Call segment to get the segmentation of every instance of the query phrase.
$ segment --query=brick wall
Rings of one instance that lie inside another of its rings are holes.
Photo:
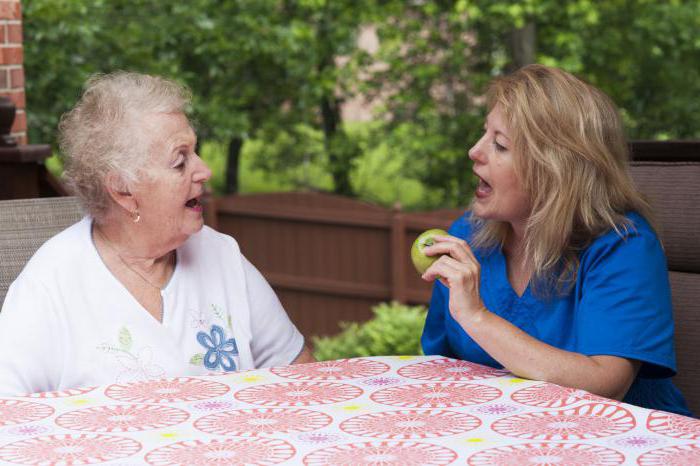
[[[23,59],[21,5],[19,0],[0,0],[0,95],[8,97],[14,102],[17,110],[12,132],[20,144],[27,143],[24,78]]]

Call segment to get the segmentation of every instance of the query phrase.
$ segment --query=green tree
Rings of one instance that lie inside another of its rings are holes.
[[[607,92],[620,107],[632,138],[642,139],[699,137],[700,131],[700,55],[700,3],[695,1],[612,0],[601,2],[586,0],[524,0],[502,1],[478,0],[405,2],[397,1],[381,2],[375,18],[381,46],[379,53],[373,56],[359,55],[355,63],[371,79],[365,80],[365,92],[371,96],[381,96],[385,103],[381,117],[388,122],[384,132],[397,149],[411,155],[412,164],[405,166],[405,175],[419,179],[427,186],[442,192],[441,205],[465,205],[471,194],[471,178],[465,150],[478,138],[484,115],[483,96],[485,86],[491,78],[533,61],[561,67],[583,77]]]
[[[337,193],[353,194],[348,172],[358,152],[344,132],[340,112],[343,92],[340,69],[334,64],[337,56],[351,53],[356,43],[355,34],[362,17],[362,2],[345,3],[322,0],[260,0],[253,2],[230,0],[193,0],[186,2],[171,0],[97,0],[90,2],[75,0],[32,0],[25,9],[27,92],[29,97],[31,137],[52,143],[58,117],[74,103],[86,78],[93,73],[125,69],[161,74],[185,82],[195,93],[194,116],[200,138],[228,141],[227,191],[236,191],[238,159],[243,142],[261,132],[288,132],[303,124],[323,131],[325,159]],[[303,147],[298,147],[294,154],[278,154],[288,165],[303,160]]]
[[[125,69],[161,74],[185,82],[195,93],[194,115],[200,139],[224,142],[229,154],[228,189],[236,191],[238,158],[243,144],[253,139],[264,146],[254,164],[281,173],[309,163],[322,165],[332,178],[334,191],[352,195],[356,189],[353,179],[360,156],[379,147],[405,163],[401,176],[419,181],[432,192],[425,205],[462,206],[471,198],[472,182],[466,150],[478,137],[484,116],[483,97],[485,85],[494,76],[533,60],[571,70],[606,90],[621,108],[632,138],[691,138],[700,135],[700,38],[700,3],[696,1],[609,0],[601,3],[590,0],[469,0],[445,1],[361,0],[353,3],[324,0],[191,0],[185,3],[177,0],[33,0],[24,2],[25,52],[29,124],[31,140],[53,143],[58,117],[74,103],[85,80],[91,73]],[[340,112],[343,101],[359,93],[379,103],[377,122],[362,131],[350,131]],[[372,23],[378,31],[381,49],[375,56],[356,48],[358,27]]]

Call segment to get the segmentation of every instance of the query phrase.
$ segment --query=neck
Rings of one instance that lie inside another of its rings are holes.
[[[524,224],[511,224],[511,229],[505,242],[503,250],[506,256],[513,264],[519,267],[525,267],[525,248],[526,244],[524,232],[525,229]]]
[[[127,267],[138,274],[153,286],[155,286],[147,277],[157,277],[168,276],[174,264],[174,250],[165,250],[154,248],[136,239],[134,235],[125,228],[108,224],[101,224],[93,223],[93,237],[99,249],[106,250],[113,255]]]
[[[144,235],[143,225],[133,223],[130,219],[110,219],[101,223],[94,221],[93,226],[94,230],[102,240],[106,242],[108,247],[115,249],[119,254],[122,259],[132,262],[138,262],[146,265],[153,264],[169,257],[175,248],[171,248],[161,242],[159,237],[154,244],[149,238],[148,235]]]

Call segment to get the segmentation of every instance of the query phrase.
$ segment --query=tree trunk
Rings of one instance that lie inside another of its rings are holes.
[[[233,137],[229,142],[228,149],[226,171],[225,192],[228,194],[237,194],[239,189],[239,172],[240,154],[243,143],[243,139],[239,137]]]
[[[535,62],[536,46],[536,26],[534,21],[530,20],[521,28],[515,29],[510,32],[508,41],[510,57],[510,62],[507,71],[512,72],[524,66]]]
[[[348,196],[354,196],[349,175],[353,155],[348,146],[346,137],[342,128],[339,130],[341,123],[340,105],[334,95],[334,90],[326,90],[320,101],[322,125],[324,136],[324,145],[329,161],[329,170],[333,179],[335,193]],[[317,27],[317,38],[319,50],[319,61],[317,66],[320,77],[328,70],[335,68],[334,51],[330,45],[329,32],[331,25],[329,21],[328,4],[323,17]]]

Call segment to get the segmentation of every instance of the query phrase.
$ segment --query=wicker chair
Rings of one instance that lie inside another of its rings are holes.
[[[59,232],[82,218],[83,214],[80,205],[75,197],[57,197],[0,201],[0,304],[4,301],[8,288],[34,253],[45,241]]]
[[[684,394],[691,410],[695,416],[700,416],[700,205],[700,142],[638,142],[632,144],[633,159],[631,168],[632,176],[637,186],[652,203],[668,261],[669,275],[671,284],[675,326],[675,340],[678,374],[673,380]]]

